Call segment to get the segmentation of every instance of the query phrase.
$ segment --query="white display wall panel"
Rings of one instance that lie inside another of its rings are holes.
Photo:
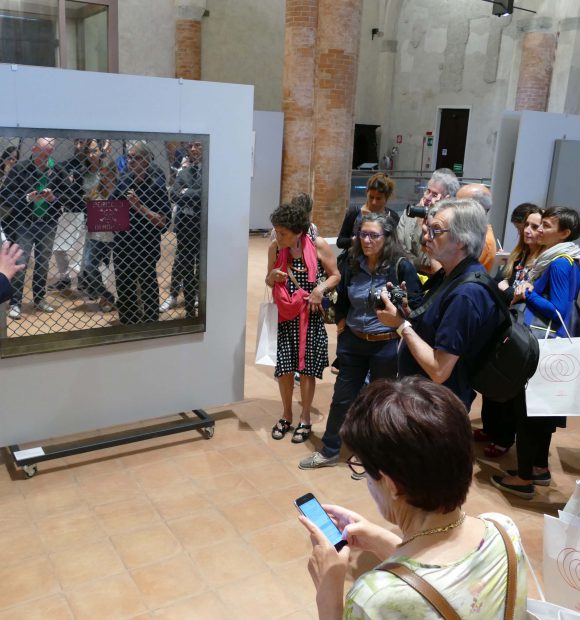
[[[6,65],[0,65],[0,125],[62,129],[117,130],[176,133],[203,133],[209,135],[208,228],[207,253],[207,314],[206,333],[0,360],[0,445],[32,441],[232,402],[243,398],[245,347],[246,293],[253,110],[253,87],[249,86]]]

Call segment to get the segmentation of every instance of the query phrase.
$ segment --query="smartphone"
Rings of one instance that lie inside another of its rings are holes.
[[[348,543],[342,539],[342,534],[326,512],[312,493],[308,493],[294,500],[295,505],[301,513],[311,521],[318,527],[334,546],[337,551],[343,548]]]

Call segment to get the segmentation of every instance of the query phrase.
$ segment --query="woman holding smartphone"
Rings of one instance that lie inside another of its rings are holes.
[[[345,508],[329,505],[323,506],[335,522],[348,544],[338,551],[317,526],[303,516],[298,517],[310,534],[313,548],[308,568],[316,588],[319,617],[324,619],[413,618],[433,620],[442,617],[421,594],[398,575],[402,572],[412,573],[435,589],[462,620],[501,620],[508,601],[508,583],[515,566],[508,570],[508,549],[515,552],[512,562],[517,565],[517,579],[509,584],[509,594],[514,598],[513,619],[525,616],[527,589],[525,563],[519,533],[511,519],[497,513],[468,517],[462,509],[472,480],[473,454],[470,423],[463,404],[448,388],[420,377],[408,377],[399,381],[380,380],[368,385],[350,408],[341,431],[342,440],[354,452],[347,462],[352,470],[363,475],[381,516],[401,530],[400,535]],[[380,564],[358,577],[343,602],[344,584],[351,548],[374,553]]]

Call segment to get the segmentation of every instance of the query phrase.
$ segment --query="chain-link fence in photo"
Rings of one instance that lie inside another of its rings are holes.
[[[22,137],[0,136],[0,205],[1,237],[21,246],[26,268],[12,279],[13,295],[0,314],[0,333],[6,339],[119,326],[152,325],[177,319],[197,319],[200,314],[200,303],[205,297],[202,273],[204,245],[202,241],[206,202],[203,187],[206,141],[193,135],[179,140],[108,137],[101,135],[51,135],[47,134]]]

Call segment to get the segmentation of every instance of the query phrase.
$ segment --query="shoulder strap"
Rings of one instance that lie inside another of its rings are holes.
[[[406,566],[400,563],[387,563],[377,569],[389,572],[402,580],[415,590],[441,615],[444,620],[461,620],[460,616],[456,612],[438,590],[417,574]]]
[[[400,276],[400,266],[402,262],[402,260],[406,257],[400,256],[396,263],[395,272],[397,280],[397,285],[401,286],[400,285],[402,280]]]
[[[506,591],[506,599],[504,611],[504,620],[513,620],[515,611],[517,580],[517,560],[514,547],[510,538],[506,530],[500,523],[493,519],[486,519],[495,525],[502,537],[506,549],[508,561],[508,569]]]
[[[290,278],[298,290],[299,289],[301,288],[296,279],[290,266],[290,263],[288,263],[287,266],[287,273]]]

